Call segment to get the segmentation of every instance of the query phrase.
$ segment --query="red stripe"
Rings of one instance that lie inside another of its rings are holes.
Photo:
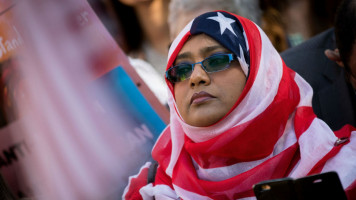
[[[281,153],[264,162],[264,163],[246,172],[232,178],[222,181],[209,181],[201,180],[197,177],[195,169],[188,153],[184,151],[182,153],[173,172],[173,177],[172,177],[174,184],[188,191],[189,191],[218,200],[221,199],[236,199],[235,197],[241,198],[250,196],[253,193],[252,188],[253,185],[261,181],[279,178],[287,176],[290,171],[294,168],[298,158],[298,145],[294,144]]]
[[[295,113],[295,120],[294,122],[295,132],[297,139],[308,129],[313,121],[316,117],[316,116],[313,111],[312,107],[303,106],[298,108],[297,109]]]
[[[346,137],[350,138],[351,134],[351,132],[356,130],[356,127],[351,126],[351,125],[348,124],[344,126],[339,130],[334,132],[334,135],[335,133],[336,137],[341,138]]]
[[[186,190],[205,196],[207,196],[207,194],[201,186],[197,183],[198,179],[195,169],[193,165],[191,157],[184,151],[185,152],[181,152],[180,157],[179,155],[178,161],[175,167],[174,168],[172,176],[172,182],[176,185]]]
[[[154,186],[162,184],[165,185],[169,186],[173,191],[174,189],[172,183],[172,179],[166,174],[164,169],[160,166],[157,169],[157,170],[155,178]]]
[[[165,130],[161,135],[155,145],[153,150],[152,151],[152,155],[153,159],[157,161],[160,165],[161,166],[165,169],[168,167],[170,160],[172,148],[172,144],[171,137],[170,127],[169,127],[165,129]]]
[[[346,195],[349,200],[356,199],[356,181],[355,181],[345,189]]]
[[[128,186],[129,189],[128,190],[124,197],[124,199],[133,200],[141,200],[143,199],[139,192],[140,189],[146,185],[147,185],[148,167],[144,167],[146,168],[141,169],[137,177],[131,179]]]
[[[238,199],[250,197],[254,197],[255,195],[253,189],[250,189],[250,190],[243,192],[235,194],[234,193],[233,199]]]
[[[298,87],[293,78],[289,70],[284,70],[282,80],[275,98],[265,111],[252,120],[241,125],[234,127],[214,138],[205,142],[195,143],[188,139],[185,143],[185,147],[189,153],[200,166],[204,168],[212,168],[221,167],[234,164],[240,162],[245,162],[264,158],[272,153],[274,146],[283,133],[288,119],[295,109],[300,99]]]

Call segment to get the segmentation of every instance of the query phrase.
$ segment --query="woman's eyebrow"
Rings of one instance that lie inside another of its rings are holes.
[[[220,49],[225,49],[225,48],[219,45],[215,45],[213,46],[209,46],[201,49],[200,51],[201,55],[205,55],[217,49],[222,48]]]
[[[182,53],[178,55],[177,54],[176,60],[188,58],[191,58],[192,57],[192,53],[190,52],[186,52]]]
[[[213,45],[215,46],[210,46],[202,48],[199,52],[201,55],[205,55],[217,49],[221,49],[224,50],[225,48],[220,45]],[[176,60],[188,58],[191,58],[192,57],[192,53],[190,52],[186,52],[179,54],[176,58]]]

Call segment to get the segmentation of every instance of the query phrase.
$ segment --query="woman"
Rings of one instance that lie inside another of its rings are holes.
[[[159,163],[153,184],[146,181],[150,163],[146,164],[137,176],[130,178],[130,183],[124,194],[124,199],[178,199],[226,199],[255,198],[251,187],[260,181],[284,177],[296,178],[328,171],[336,171],[349,198],[355,197],[356,161],[356,134],[350,132],[356,129],[348,125],[334,134],[324,122],[316,118],[311,107],[312,89],[298,74],[287,68],[265,34],[252,22],[244,18],[222,11],[206,13],[196,18],[185,27],[171,45],[165,79],[169,89],[169,104],[171,112],[171,123],[163,132],[152,151],[153,158]]]

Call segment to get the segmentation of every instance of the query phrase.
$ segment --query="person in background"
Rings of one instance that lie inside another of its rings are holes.
[[[134,55],[140,52],[141,47],[144,40],[143,35],[143,31],[138,18],[133,7],[124,4],[117,0],[89,0],[89,2],[103,24],[122,49],[127,55]]]
[[[162,51],[167,51],[167,44],[157,44],[160,42],[164,42],[165,40],[160,41],[154,37],[154,30],[157,30],[158,35],[168,35],[168,30],[165,31],[164,21],[165,15],[159,16],[155,23],[150,22],[152,27],[146,25],[142,26],[142,19],[140,20],[138,13],[142,12],[146,9],[159,7],[160,8],[162,3],[167,1],[157,1],[152,6],[150,2],[144,2],[123,0],[122,2],[117,0],[90,0],[89,2],[104,25],[128,57],[131,64],[137,73],[159,100],[162,105],[167,105],[167,92],[164,83],[164,68],[159,71],[158,67],[162,68],[165,64],[165,53],[157,53],[159,52],[151,48],[151,43],[156,45],[154,46],[164,45],[165,50],[159,50]],[[150,33],[149,36],[145,36],[146,32]],[[145,31],[143,28],[150,29]],[[161,23],[162,28],[159,27]]]
[[[139,58],[146,61],[154,67],[158,73],[163,77],[165,70],[166,56],[167,52],[167,48],[169,44],[169,30],[167,21],[168,15],[168,10],[169,0],[119,0],[120,3],[124,4],[133,8],[137,17],[140,26],[142,30],[143,36],[143,40],[139,50],[135,52],[131,52],[127,55],[134,58]],[[124,16],[122,20],[130,21],[131,19]]]
[[[18,108],[16,104],[20,98],[26,98],[26,96],[23,92],[24,83],[25,83],[23,75],[19,72],[18,68],[19,62],[17,57],[14,56],[0,63],[0,86],[1,90],[0,99],[0,129],[19,119],[19,115]]]
[[[259,6],[259,0],[234,0],[238,10],[238,13],[235,13],[246,18],[252,21],[258,25],[260,26],[261,24],[261,18],[262,12]]]
[[[131,177],[122,199],[188,199],[201,200],[244,199],[254,197],[252,186],[262,181],[286,177],[297,178],[330,171],[336,171],[349,199],[356,199],[356,148],[356,128],[348,125],[334,133],[324,122],[316,117],[311,106],[313,91],[309,84],[299,75],[287,67],[263,31],[253,22],[245,18],[223,11],[216,11],[202,14],[186,25],[173,42],[169,50],[166,74],[166,83],[169,89],[170,123],[160,136],[152,151],[153,158],[159,163],[155,174],[148,170],[152,166],[149,161],[142,167],[138,175]]]
[[[169,0],[118,0],[117,4],[123,4],[127,7],[131,7],[134,11],[135,17],[131,18],[123,14],[126,12],[118,12],[120,20],[124,26],[121,28],[125,29],[130,28],[133,24],[138,22],[138,26],[137,30],[133,30],[125,35],[132,41],[142,38],[141,42],[136,44],[138,48],[127,53],[129,57],[130,62],[134,67],[136,71],[154,93],[159,100],[163,105],[167,105],[167,90],[164,84],[164,77],[167,49],[169,42],[169,33],[167,20]],[[138,38],[135,38],[135,34],[131,33],[135,31],[140,31],[142,35]],[[132,19],[137,19],[137,21],[132,21]]]
[[[337,130],[346,124],[350,124],[356,126],[355,85],[352,84],[355,71],[356,67],[353,66],[353,60],[356,56],[353,46],[355,42],[356,32],[356,22],[355,18],[356,14],[356,0],[346,0],[341,5],[337,12],[336,17],[335,27],[323,32],[300,45],[294,48],[289,49],[281,53],[282,58],[289,67],[298,73],[312,86],[314,93],[312,103],[315,114],[329,125],[333,130]],[[342,63],[336,52],[328,50],[326,56],[324,52],[328,49],[335,49],[337,46],[341,49],[340,53],[342,58]],[[346,63],[345,68],[338,66],[336,60],[341,64]],[[334,60],[329,60],[327,56]],[[334,32],[336,32],[336,41],[335,36]]]
[[[331,27],[332,27],[337,5],[340,5],[341,0],[329,0],[325,1],[313,0],[288,0],[284,1],[276,0],[259,0],[259,4],[262,11],[262,22],[261,26],[268,36],[278,51],[281,52],[289,48],[297,45],[323,31]]]
[[[356,0],[345,0],[338,10],[338,14],[335,21],[335,27],[336,45],[338,49],[340,56],[340,61],[342,61],[337,63],[345,69],[346,74],[346,78],[348,82],[352,87],[350,96],[355,97],[356,83]],[[355,106],[356,101],[354,97],[353,102]],[[328,56],[330,60],[332,56]],[[356,109],[356,107],[354,107],[354,112]]]

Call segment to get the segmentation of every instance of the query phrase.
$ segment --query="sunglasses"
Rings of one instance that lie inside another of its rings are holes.
[[[184,81],[184,80],[189,79],[193,71],[196,64],[201,64],[201,65],[205,72],[209,73],[221,71],[227,69],[230,65],[230,63],[234,60],[236,60],[236,57],[232,54],[216,54],[211,56],[204,59],[203,61],[191,64],[189,63],[184,63],[174,66],[173,66],[166,71],[166,78],[173,83]]]

